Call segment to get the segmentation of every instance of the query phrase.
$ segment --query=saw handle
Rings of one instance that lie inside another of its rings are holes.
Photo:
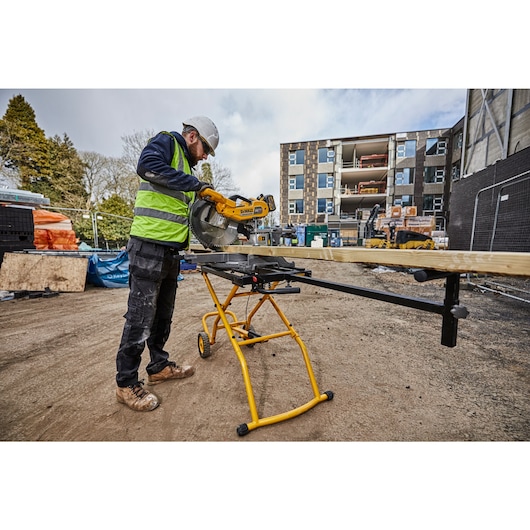
[[[250,204],[252,203],[252,200],[246,198],[240,195],[236,194],[228,197],[230,199],[228,200],[237,201],[238,199],[247,203]]]
[[[229,207],[233,208],[237,206],[236,202],[238,198],[248,204],[252,204],[251,200],[246,198],[239,195],[233,195],[229,197],[226,197],[212,188],[206,187],[199,191],[199,197],[204,200],[208,200],[216,204],[229,206]]]
[[[211,187],[209,187],[205,186],[198,191],[198,194],[201,199],[210,200],[216,202],[215,199],[217,199],[217,201],[221,201],[225,199],[223,195],[216,191]]]

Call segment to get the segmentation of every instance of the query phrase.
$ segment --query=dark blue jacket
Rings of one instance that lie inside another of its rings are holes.
[[[146,146],[143,150],[138,161],[137,170],[138,175],[149,182],[163,186],[167,188],[182,191],[197,191],[201,188],[202,184],[195,176],[177,170],[170,166],[174,155],[175,146],[172,136],[174,136],[183,149],[187,159],[190,160],[190,154],[185,140],[179,133],[172,131],[171,136],[166,133],[158,133]]]

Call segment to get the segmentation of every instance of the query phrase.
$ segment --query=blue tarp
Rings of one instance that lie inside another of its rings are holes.
[[[123,250],[114,258],[102,259],[98,254],[94,253],[89,257],[87,275],[87,280],[90,284],[101,287],[114,288],[129,287],[129,259],[127,251]],[[194,264],[188,264],[183,260],[181,260],[181,266],[182,270],[195,270],[197,266]],[[184,276],[179,274],[177,280],[180,281],[184,280]]]
[[[91,284],[102,287],[115,288],[128,287],[129,273],[129,259],[127,251],[123,250],[115,258],[107,259],[103,259],[97,254],[93,254],[89,257],[87,276],[87,281]]]

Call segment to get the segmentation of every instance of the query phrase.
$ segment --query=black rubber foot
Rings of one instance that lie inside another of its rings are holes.
[[[250,432],[247,424],[244,423],[244,424],[239,425],[237,428],[237,434],[240,436],[244,436]]]
[[[324,394],[326,394],[328,397],[328,401],[332,400],[334,396],[334,393],[331,391],[325,391]]]

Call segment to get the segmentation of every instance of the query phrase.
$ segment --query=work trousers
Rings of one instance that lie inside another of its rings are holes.
[[[125,387],[137,383],[142,354],[147,344],[150,355],[150,361],[146,367],[147,374],[156,374],[170,364],[169,353],[163,349],[169,337],[180,271],[180,256],[177,250],[167,246],[131,238],[127,246],[130,261],[129,270],[129,292],[127,312],[124,316],[126,320],[116,359],[117,374],[116,381],[118,386]]]

